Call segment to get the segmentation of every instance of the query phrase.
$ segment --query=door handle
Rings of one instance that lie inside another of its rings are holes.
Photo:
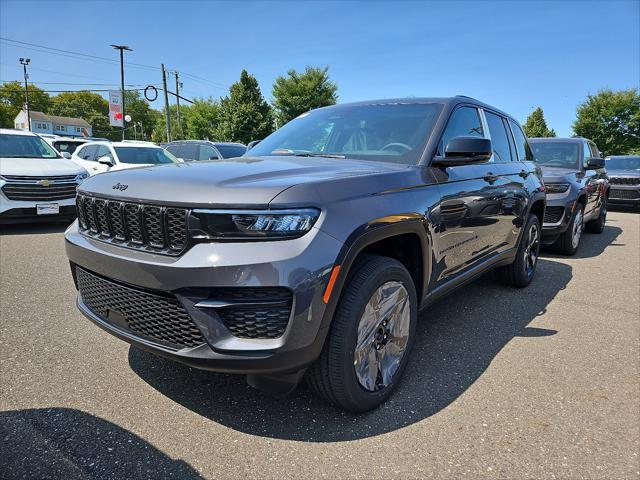
[[[491,183],[491,182],[495,182],[499,177],[499,176],[492,173],[493,172],[488,172],[483,178],[485,181]]]
[[[521,177],[527,179],[531,172],[528,172],[524,169],[520,171],[518,175]]]
[[[94,172],[95,171],[99,169],[97,167],[93,167]]]

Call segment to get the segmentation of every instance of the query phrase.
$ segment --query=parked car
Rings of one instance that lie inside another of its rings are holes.
[[[492,269],[507,285],[526,287],[536,272],[545,199],[542,180],[521,127],[510,115],[468,97],[373,101],[319,108],[288,123],[253,148],[251,155],[223,162],[194,162],[146,170],[131,170],[93,177],[82,185],[78,198],[79,221],[66,231],[66,248],[78,292],[79,311],[106,331],[143,349],[198,368],[246,374],[250,385],[280,392],[290,392],[304,376],[314,393],[346,410],[371,410],[388,398],[404,372],[415,337],[418,312],[440,297]]]
[[[610,188],[609,201],[612,204],[631,205],[640,208],[640,156],[626,155],[628,156],[611,156],[606,158],[605,162],[611,186]]]
[[[44,134],[40,134],[41,137],[60,154],[63,158],[70,159],[76,148],[92,140],[75,137],[65,137],[54,135]]]
[[[547,205],[545,213],[542,234],[543,245],[550,246],[560,253],[566,255],[574,255],[578,250],[583,231],[600,234],[604,229],[606,221],[609,186],[605,168],[605,163],[596,145],[588,139],[576,137],[574,138],[529,138],[536,162],[542,167],[547,199]]]
[[[211,160],[233,158],[242,156],[247,150],[246,146],[240,143],[220,142],[215,142],[195,140],[181,140],[168,143],[164,148],[170,152],[176,157],[188,162],[193,161]]]
[[[72,160],[86,169],[91,175],[131,168],[164,164],[178,163],[177,159],[170,153],[150,142],[134,141],[111,142],[106,141],[90,142],[77,149],[72,156]]]
[[[62,158],[53,148],[37,135],[24,130],[0,129],[0,222],[5,223],[40,219],[69,221],[75,217],[75,204],[76,188],[88,175],[87,171],[79,166]]]

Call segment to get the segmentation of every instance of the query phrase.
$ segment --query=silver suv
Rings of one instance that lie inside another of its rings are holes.
[[[545,202],[539,169],[533,164],[529,145],[518,123],[506,113],[467,97],[373,101],[322,108],[302,115],[256,145],[246,156],[230,160],[193,162],[116,172],[93,177],[83,184],[77,199],[78,221],[66,231],[66,249],[79,293],[77,305],[84,315],[108,332],[143,349],[202,369],[247,374],[250,385],[278,392],[290,392],[304,376],[315,393],[346,410],[366,411],[386,400],[402,376],[414,340],[418,312],[449,291],[494,268],[502,281],[517,287],[527,286],[535,274]]]

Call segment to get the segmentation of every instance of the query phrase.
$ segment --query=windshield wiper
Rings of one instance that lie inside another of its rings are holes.
[[[345,159],[347,156],[336,154],[325,153],[319,152],[312,152],[304,150],[280,149],[276,149],[271,152],[272,154],[285,155],[299,156],[306,157],[321,157],[330,158]]]

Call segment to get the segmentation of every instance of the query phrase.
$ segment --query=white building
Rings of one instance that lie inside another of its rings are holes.
[[[36,111],[30,111],[31,127],[32,132],[37,133],[54,134],[63,136],[92,137],[92,126],[82,118],[64,117],[49,115]],[[14,125],[16,129],[28,130],[26,112],[22,109],[16,117],[14,121]]]

